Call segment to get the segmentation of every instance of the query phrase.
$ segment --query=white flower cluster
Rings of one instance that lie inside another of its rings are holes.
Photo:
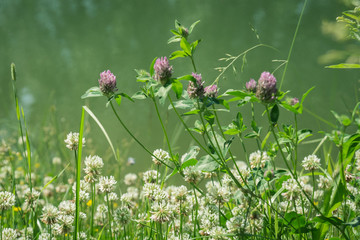
[[[160,165],[165,162],[166,163],[170,158],[170,157],[169,153],[164,150],[160,149],[156,149],[153,153],[152,160],[156,165]]]
[[[14,206],[15,202],[15,195],[13,193],[5,191],[1,191],[3,192],[0,192],[0,210],[4,210],[9,209],[13,206]]]
[[[249,158],[250,166],[252,169],[255,168],[264,168],[266,163],[266,162],[270,160],[270,158],[267,154],[266,152],[262,152],[258,150],[258,151],[255,152],[250,154]]]
[[[111,177],[105,176],[101,176],[99,180],[99,190],[103,193],[108,193],[112,192],[117,182],[114,177],[115,176],[109,176]]]
[[[320,159],[315,155],[310,155],[306,157],[305,157],[303,161],[302,162],[302,166],[307,170],[312,171],[318,169],[320,164]]]
[[[66,143],[66,147],[71,150],[76,150],[78,149],[79,141],[79,133],[73,132],[75,133],[71,132],[67,135],[67,138],[63,141]],[[85,138],[83,138],[82,141],[82,145],[85,146]]]

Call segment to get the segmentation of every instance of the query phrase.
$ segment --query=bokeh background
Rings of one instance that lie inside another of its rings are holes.
[[[81,106],[86,104],[97,116],[108,132],[122,160],[121,164],[116,164],[104,136],[94,122],[89,118],[86,130],[87,144],[85,154],[97,154],[103,157],[110,173],[121,168],[123,172],[142,171],[149,168],[152,159],[135,144],[117,122],[110,108],[105,108],[106,98],[80,100],[81,95],[89,88],[96,85],[100,72],[109,69],[117,76],[118,87],[121,91],[131,95],[140,89],[141,84],[136,81],[135,69],[148,69],[151,62],[155,57],[168,56],[178,48],[178,44],[166,44],[176,19],[186,26],[201,19],[190,40],[202,39],[195,56],[196,65],[204,80],[209,84],[220,74],[214,68],[227,64],[218,60],[227,54],[236,55],[261,42],[277,49],[259,48],[249,53],[242,72],[242,61],[235,62],[236,72],[228,71],[220,81],[220,93],[229,88],[241,89],[250,78],[258,79],[262,71],[273,71],[279,64],[276,60],[285,60],[287,56],[304,1],[294,0],[257,0],[197,0],[159,0],[155,1],[135,0],[102,1],[90,0],[0,0],[0,104],[0,121],[1,139],[17,135],[17,125],[10,74],[10,63],[16,63],[18,93],[27,118],[27,123],[37,163],[49,165],[52,158],[59,155],[66,163],[71,156],[63,141],[69,131],[79,131]],[[312,86],[316,87],[308,97],[305,104],[306,110],[299,120],[301,128],[313,129],[315,139],[321,137],[317,130],[331,128],[309,112],[314,113],[327,121],[335,123],[330,110],[344,114],[353,108],[358,99],[359,71],[326,69],[326,65],[355,60],[354,53],[359,50],[359,44],[346,38],[343,26],[336,24],[335,18],[344,10],[351,9],[356,1],[324,0],[310,0],[305,10],[282,89],[291,91],[289,95],[299,97]],[[152,150],[165,147],[161,129],[150,101],[138,101],[134,103],[125,100],[118,110],[123,119],[139,139]],[[174,114],[166,111],[167,106],[162,106],[162,112],[173,143],[180,155],[186,152],[191,142]],[[171,62],[176,76],[192,73],[192,67],[188,59],[176,59]],[[230,114],[223,114],[224,125],[236,115],[235,111]],[[287,122],[290,116],[281,111],[280,121]],[[135,158],[135,165],[127,166],[126,162],[129,157]],[[282,73],[282,67],[274,75],[280,80]],[[187,122],[192,125],[195,119],[190,117]],[[248,111],[240,109],[245,117]],[[241,150],[236,155],[241,160]],[[260,117],[263,109],[257,109]],[[249,149],[254,142],[248,141]]]

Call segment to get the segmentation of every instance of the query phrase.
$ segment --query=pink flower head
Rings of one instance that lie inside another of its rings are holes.
[[[298,103],[299,103],[299,99],[297,98],[293,98],[291,99],[290,100],[290,105],[294,106],[295,105]]]
[[[164,85],[169,81],[172,75],[172,73],[173,67],[169,65],[169,62],[167,58],[166,57],[162,57],[157,59],[154,65],[154,70],[155,72],[154,79]]]
[[[256,93],[254,92],[256,92],[256,88],[257,84],[255,80],[254,79],[250,79],[250,81],[248,82],[246,82],[246,89],[250,92]]]
[[[268,103],[273,102],[276,98],[277,91],[276,84],[276,79],[271,73],[267,72],[263,72],[259,78],[256,92],[256,96],[263,102]]]
[[[215,98],[217,96],[218,90],[217,85],[211,85],[206,87],[205,88],[205,93],[204,95],[208,97]]]
[[[101,91],[104,95],[108,96],[112,94],[117,90],[116,85],[116,76],[109,70],[100,73],[100,79],[98,80],[99,84],[99,87]]]
[[[196,82],[190,81],[187,90],[187,92],[190,98],[202,98],[204,95],[204,88],[201,74],[193,73],[192,72],[192,76],[196,79]]]

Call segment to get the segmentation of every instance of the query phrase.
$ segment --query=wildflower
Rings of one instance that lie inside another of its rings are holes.
[[[121,225],[125,225],[125,224],[129,223],[130,219],[131,219],[131,215],[130,210],[126,207],[120,207],[122,208],[117,208],[114,213],[114,219],[117,223]]]
[[[150,170],[143,173],[143,181],[146,183],[155,183],[156,181],[156,180],[160,178],[160,174],[155,170]]]
[[[217,85],[212,85],[205,87],[204,94],[204,96],[212,98],[216,98],[218,91]]]
[[[59,223],[54,225],[54,229],[57,233],[59,235],[68,234],[73,231],[74,216],[66,215],[62,215],[62,214],[58,216],[57,221]]]
[[[230,239],[226,236],[227,234],[227,233],[226,229],[220,226],[216,226],[209,231],[209,235],[210,235],[212,240],[221,240]]]
[[[188,166],[190,167],[186,167],[183,171],[184,175],[184,180],[187,182],[196,184],[197,183],[201,180],[202,176],[203,176],[201,171],[195,169],[195,166]]]
[[[256,88],[257,84],[255,80],[254,79],[250,79],[250,81],[248,82],[246,82],[246,87],[247,91],[254,93],[256,92]]]
[[[301,192],[301,189],[297,183],[294,179],[290,178],[282,183],[282,187],[288,192],[282,193],[283,196],[289,200],[297,199]]]
[[[332,180],[327,177],[325,177],[321,175],[320,174],[318,181],[318,185],[319,189],[329,189],[332,185]]]
[[[161,165],[162,162],[165,162],[169,160],[170,158],[170,157],[169,153],[161,149],[156,149],[153,153],[154,156],[152,156],[152,161],[157,165]]]
[[[162,223],[171,221],[172,220],[174,216],[173,214],[173,210],[170,205],[164,202],[155,202],[153,206],[152,207],[152,212],[151,210],[152,215],[151,215],[150,219],[156,222]]]
[[[17,234],[16,230],[9,228],[4,228],[2,231],[2,239],[5,240],[13,240],[17,239]]]
[[[76,206],[74,201],[70,200],[67,200],[60,202],[59,207],[58,206],[60,214],[65,215],[73,215],[75,214]]]
[[[44,206],[42,210],[41,221],[46,224],[49,225],[54,225],[52,224],[56,223],[56,219],[59,213],[58,209],[54,206],[50,204]]]
[[[116,91],[117,91],[116,84],[116,76],[109,70],[108,70],[101,73],[100,74],[100,79],[98,80],[99,84],[99,87],[101,91],[104,95],[109,97],[111,95]]]
[[[3,192],[0,192],[0,210],[5,210],[11,208],[15,203],[15,195],[10,192],[5,191],[1,191]]]
[[[85,181],[90,183],[96,181],[101,172],[101,170],[104,164],[102,158],[96,155],[92,156],[90,154],[87,158],[86,156],[84,163],[85,163],[85,167],[84,170],[87,175],[84,177]]]
[[[131,157],[130,156],[127,160],[127,164],[130,165],[134,165],[135,163],[135,158]]]
[[[114,177],[115,176],[106,177],[108,176],[101,176],[99,180],[99,190],[104,193],[109,193],[113,191],[114,187],[114,186],[117,182]]]
[[[108,200],[111,201],[115,201],[119,199],[118,195],[116,193],[112,192],[108,194]],[[106,202],[106,197],[104,199]]]
[[[208,192],[208,196],[211,202],[218,205],[218,204],[222,204],[230,200],[230,198],[231,192],[230,192],[228,187],[224,186],[221,186],[219,182],[208,182],[206,185],[207,190]]]
[[[50,236],[50,233],[41,233],[39,236],[38,240],[52,240],[56,238],[50,238],[51,234]]]
[[[125,185],[133,185],[135,184],[137,179],[137,175],[133,173],[128,173],[130,174],[126,174],[124,178],[124,181]]]
[[[351,166],[352,165],[348,165],[346,168],[345,172],[344,170],[345,178],[346,182],[350,182],[354,179],[354,175],[349,171],[349,169]]]
[[[307,170],[312,171],[319,168],[320,160],[316,155],[310,155],[306,157],[305,157],[303,161],[302,162],[302,166]]]
[[[63,141],[66,143],[66,147],[71,150],[76,150],[78,149],[79,141],[79,133],[71,132],[67,135],[67,138]],[[85,138],[83,138],[82,141],[83,146],[85,146]]]
[[[276,98],[277,91],[276,84],[276,79],[271,73],[267,72],[263,72],[260,77],[258,81],[258,83],[256,91],[256,95],[262,102],[267,103],[273,102]]]
[[[53,157],[52,162],[54,165],[60,165],[61,163],[62,162],[60,157]]]
[[[40,192],[39,192],[34,189],[32,189],[32,191],[28,188],[25,192],[25,200],[23,208],[25,212],[29,210],[30,210],[30,208],[34,209],[36,208],[38,199],[40,195]]]
[[[174,196],[177,202],[178,201],[182,201],[186,200],[186,197],[188,193],[188,188],[187,190],[186,186],[182,185],[177,188],[178,189],[174,192]]]
[[[255,152],[250,154],[249,158],[250,166],[252,169],[255,168],[264,168],[266,163],[266,162],[270,160],[270,158],[267,154],[266,152],[260,152],[259,150]]]
[[[85,202],[90,198],[90,193],[89,195],[90,188],[90,184],[84,180],[80,180],[80,182],[79,197],[80,201]],[[75,197],[76,194],[76,181],[73,185],[72,190]]]
[[[297,98],[291,98],[290,101],[290,105],[293,106],[297,104],[298,102],[299,104],[299,99]]]
[[[204,80],[203,82],[202,79],[201,74],[193,73],[192,72],[192,76],[197,80],[195,82],[191,81],[189,83],[187,90],[188,96],[191,98],[201,98],[203,97],[205,92],[203,84],[204,84]]]
[[[144,196],[152,200],[155,200],[156,195],[158,195],[158,194],[161,190],[159,185],[154,183],[145,183],[143,187],[143,192]]]
[[[155,73],[154,79],[164,85],[169,81],[172,75],[172,73],[173,67],[169,65],[169,62],[167,58],[166,57],[162,57],[157,59],[154,65],[154,69]]]

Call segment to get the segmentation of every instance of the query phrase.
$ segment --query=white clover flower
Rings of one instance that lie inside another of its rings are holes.
[[[282,183],[282,187],[286,190],[288,190],[284,193],[282,193],[282,197],[283,196],[289,200],[297,199],[301,192],[301,189],[297,183],[294,179],[290,178]]]
[[[13,206],[15,205],[15,195],[13,193],[5,191],[1,191],[3,192],[0,192],[0,210],[5,210],[9,209]]]
[[[102,214],[106,214],[108,211],[108,209],[106,205],[104,204],[99,204],[97,207],[97,212]]]
[[[214,182],[214,183],[210,181],[206,185],[208,196],[211,202],[218,205],[218,204],[222,204],[230,200],[230,198],[231,192],[230,192],[228,187],[224,186],[221,186],[219,182]]]
[[[303,161],[302,162],[302,166],[307,170],[312,171],[319,168],[320,163],[320,159],[315,155],[310,155],[306,157],[305,157]]]
[[[52,162],[52,164],[56,165],[60,165],[62,162],[61,158],[59,157],[53,157]]]
[[[50,204],[46,204],[48,205],[44,206],[42,210],[41,221],[46,224],[51,225],[55,223],[56,223],[56,219],[59,213],[58,209],[54,206]]]
[[[116,193],[112,192],[108,194],[108,200],[111,201],[115,201],[119,199],[118,195]],[[107,201],[106,196],[104,198],[105,201]]]
[[[67,138],[63,141],[66,143],[66,147],[71,150],[76,150],[78,149],[79,141],[79,133],[71,132],[67,135]],[[85,138],[83,138],[82,141],[82,145],[85,146]]]
[[[94,180],[99,176],[101,172],[100,172],[104,165],[102,158],[96,155],[92,156],[90,155],[86,157],[84,163],[85,163],[85,167],[84,170],[87,175],[90,175],[90,178]]]
[[[129,173],[125,175],[124,180],[125,185],[133,185],[135,184],[137,179],[137,175],[133,173]]]
[[[156,183],[156,180],[159,179],[160,179],[160,173],[157,172],[159,171],[154,170],[150,170],[143,173],[143,181],[146,183]]]
[[[68,234],[73,231],[74,216],[60,214],[57,219],[57,223],[59,224],[54,224],[54,229],[58,235]]]
[[[89,195],[90,189],[90,184],[87,182],[83,180],[80,180],[80,182],[79,197],[80,201],[85,202],[89,200],[90,198],[90,193]],[[75,199],[76,195],[76,181],[73,185],[72,189],[74,196]]]
[[[270,158],[267,154],[266,152],[262,152],[258,150],[258,151],[255,152],[250,154],[249,158],[250,166],[252,169],[255,168],[264,168],[266,163],[266,162],[270,160]]]
[[[122,208],[117,208],[114,213],[114,220],[120,225],[126,225],[131,219],[131,214],[130,210],[126,207],[120,207]]]
[[[153,153],[154,156],[152,156],[152,160],[156,165],[160,165],[164,162],[168,161],[170,158],[170,157],[169,153],[161,149],[156,149]]]
[[[183,171],[184,175],[184,180],[187,182],[191,183],[196,184],[202,179],[203,175],[201,171],[200,170],[196,170],[195,166],[188,166],[190,167],[186,167]]]
[[[51,240],[55,240],[55,238],[52,238],[50,239],[50,235],[51,237],[50,233],[41,233],[39,236],[38,240]]]
[[[187,190],[186,186],[182,185],[178,187],[174,193],[174,198],[175,196],[176,201],[182,201],[186,200],[186,198],[188,194],[188,188]]]
[[[168,204],[165,202],[155,202],[152,207],[151,215],[150,219],[156,222],[162,223],[171,221],[174,217],[173,210],[172,206]]]
[[[150,199],[155,200],[155,196],[157,196],[158,192],[162,191],[161,190],[160,186],[156,184],[152,183],[145,183],[143,187],[143,195],[146,197]]]
[[[327,177],[323,176],[324,175],[319,175],[318,184],[318,188],[323,189],[329,189],[332,185],[332,180]]]
[[[66,215],[74,215],[76,210],[76,206],[74,201],[69,200],[65,200],[65,201],[60,202],[59,207],[58,207],[61,214]]]
[[[16,230],[9,228],[4,228],[2,231],[2,239],[5,240],[16,240],[17,238],[17,234]]]
[[[243,217],[238,215],[236,216],[235,216],[226,221],[226,226],[229,232],[232,233],[239,233],[243,230],[245,229],[246,224]]]
[[[117,182],[114,177],[115,176],[106,177],[108,176],[101,176],[99,180],[99,190],[104,193],[109,193],[113,191],[114,187]]]
[[[222,240],[229,239],[226,235],[228,234],[225,228],[224,228],[220,226],[216,226],[212,228],[209,232],[209,235],[212,237],[209,239],[214,240]]]

